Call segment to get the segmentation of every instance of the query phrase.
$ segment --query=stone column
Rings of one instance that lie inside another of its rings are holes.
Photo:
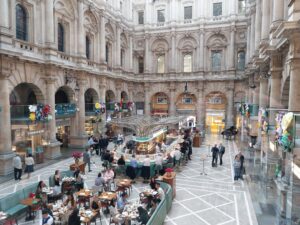
[[[171,34],[171,57],[169,57],[170,72],[176,72],[177,66],[177,59],[176,55],[177,57],[176,46],[176,36],[175,32]]]
[[[16,155],[12,152],[11,139],[11,127],[10,108],[9,95],[10,97],[9,88],[9,83],[8,79],[10,75],[10,70],[4,71],[0,72],[0,128],[1,126],[0,133],[0,175],[5,175],[9,174],[13,172],[12,162],[12,158]]]
[[[176,99],[175,92],[175,87],[171,87],[170,90],[170,94],[169,109],[169,115],[171,116],[175,116],[176,114],[176,107],[175,103]]]
[[[234,95],[234,88],[232,87],[227,87],[227,101],[226,118],[226,126],[227,128],[232,126],[234,125],[233,114]]]
[[[102,10],[102,15],[100,17],[100,64],[102,65],[106,65],[106,58],[105,60],[106,52],[106,48],[105,31],[105,19],[103,13],[104,13]]]
[[[254,55],[255,51],[255,9],[250,10],[252,11],[251,14],[251,43],[250,45],[251,47],[250,50],[251,48],[250,53],[250,57],[252,57]]]
[[[10,19],[9,12],[9,0],[0,0],[0,6],[1,4],[0,11],[0,31],[3,28],[8,29],[9,27],[9,17]]]
[[[51,119],[48,123],[49,127],[48,145],[46,146],[45,153],[45,157],[51,159],[57,158],[61,156],[60,145],[62,144],[56,140],[56,125],[55,104],[55,86],[56,78],[54,77],[50,74],[47,74],[49,75],[45,78],[47,93],[47,103],[50,105],[51,109],[52,121]],[[47,67],[47,72],[51,74],[51,69]]]
[[[269,38],[270,20],[270,0],[262,0],[262,28],[261,35],[262,35],[261,39],[263,40],[267,40]]]
[[[235,32],[236,30],[234,26],[232,28],[231,26],[230,40],[229,53],[228,58],[229,56],[228,61],[228,69],[232,69],[232,71],[235,67],[235,53],[234,55],[235,47]]]
[[[255,51],[258,50],[260,44],[261,36],[261,26],[262,18],[261,9],[262,3],[261,5],[261,0],[257,0],[259,1],[256,1],[256,6],[255,23]]]
[[[282,69],[280,68],[272,68],[271,71],[271,82],[270,101],[270,108],[280,109],[281,108],[280,97],[281,83]],[[271,110],[269,120],[270,125],[275,125],[275,118],[276,114],[273,110],[272,112]]]
[[[289,103],[288,110],[294,112],[300,112],[300,84],[300,75],[299,77],[300,69],[300,59],[295,59],[295,58],[291,60],[290,65],[290,69],[291,71],[290,76],[290,80],[289,99]]]
[[[45,9],[45,33],[45,38],[46,44],[50,47],[54,47],[55,43],[54,36],[54,5],[53,0],[46,0]]]
[[[77,33],[78,39],[78,53],[79,57],[86,58],[85,51],[85,39],[84,24],[84,15],[83,4],[83,0],[78,0],[78,35]]]
[[[247,44],[246,59],[246,65],[249,61],[250,59],[251,45],[250,47],[251,40],[250,42],[251,36],[251,26],[252,25],[248,24],[247,33]]]
[[[129,71],[132,72],[133,70],[133,38],[131,34],[129,37],[129,57],[128,55],[129,59]]]
[[[117,27],[116,36],[116,53],[115,51],[116,57],[116,65],[114,65],[118,68],[122,67],[121,66],[121,29],[118,25]]]
[[[261,108],[265,108],[266,109],[268,105],[268,79],[264,78],[261,77],[260,80],[259,98],[259,105]]]
[[[197,91],[197,99],[196,110],[197,124],[200,130],[205,130],[205,122],[206,114],[205,99],[203,85],[200,85],[199,89]]]
[[[100,92],[99,100],[101,104],[102,103],[106,104],[106,85],[102,83],[101,82],[99,86]],[[104,112],[101,116],[102,121],[101,124],[101,129],[103,133],[105,126],[107,117],[106,110],[105,113]]]
[[[199,48],[199,59],[198,59],[200,63],[199,64],[199,70],[202,71],[204,70],[204,31],[202,30],[200,30]],[[202,6],[201,8],[203,8]]]
[[[145,112],[143,113],[147,116],[150,116],[151,114],[151,110],[150,106],[151,102],[150,89],[150,88],[149,84],[145,84],[144,90],[145,92],[145,104],[144,102],[145,108]]]
[[[279,25],[278,24],[278,22],[281,22],[284,18],[284,0],[273,0],[273,7],[272,24],[275,26]]]
[[[151,64],[150,60],[151,56],[150,58],[149,47],[149,37],[148,34],[145,38],[145,46],[144,59],[145,69],[144,67],[145,73],[150,73],[150,62]]]

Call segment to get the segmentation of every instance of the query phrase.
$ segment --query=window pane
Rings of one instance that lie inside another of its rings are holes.
[[[86,55],[87,59],[90,59],[90,38],[89,40],[88,36],[86,36]]]
[[[157,62],[158,69],[157,72],[160,73],[164,73],[165,71],[165,57],[166,56],[162,55],[158,57]]]
[[[121,66],[122,68],[125,64],[125,52],[122,48],[121,53]]]
[[[16,38],[22,40],[27,41],[27,36],[28,38],[27,31],[27,16],[25,8],[19,4],[17,5],[16,6]]]
[[[107,43],[106,45],[106,49],[105,56],[107,65],[108,64],[109,58],[109,47]]]
[[[162,10],[158,10],[157,13],[157,20],[160,24],[161,23],[165,22],[165,10],[164,9]]]
[[[212,51],[212,70],[217,71],[221,70],[221,63],[222,55],[221,51]]]
[[[64,52],[64,29],[61,23],[58,23],[58,51]]]
[[[138,62],[139,69],[138,67],[139,70],[139,73],[143,73],[144,71],[144,61],[142,57],[139,57]]]
[[[238,55],[238,70],[245,70],[245,52],[243,51],[241,52],[239,52]]]
[[[142,25],[143,23],[144,25],[144,11],[140,11],[139,13],[138,11],[138,24]]]
[[[222,3],[213,3],[213,16],[221,16],[222,14]]]
[[[184,56],[184,72],[192,72],[192,56],[189,54],[188,54]]]
[[[192,19],[192,6],[186,6],[188,7],[184,7],[184,19]]]
[[[246,8],[245,1],[246,0],[239,0],[238,3],[238,12],[240,13],[244,13],[245,11],[245,6]]]

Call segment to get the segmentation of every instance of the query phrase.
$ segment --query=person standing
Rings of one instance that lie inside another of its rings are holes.
[[[245,160],[244,156],[241,151],[240,151],[238,155],[240,160],[240,177],[239,177],[242,181],[243,179],[243,174],[245,174],[244,163],[244,158]]]
[[[88,165],[89,172],[93,171],[91,169],[91,155],[88,147],[83,155],[83,160],[85,164],[85,166]]]
[[[211,148],[212,156],[212,167],[217,167],[218,156],[219,150],[217,146],[217,145],[216,143],[212,149]]]
[[[224,164],[223,163],[222,158],[225,152],[225,147],[221,144],[223,143],[220,143],[219,148],[219,153],[220,165]]]
[[[236,155],[233,163],[234,175],[234,181],[236,181],[240,178],[241,168],[241,163],[239,155]]]
[[[29,155],[25,158],[25,174],[26,172],[28,174],[27,178],[29,179],[30,178],[30,174],[34,171],[34,160],[31,154],[27,154]]]
[[[15,180],[21,180],[22,170],[22,164],[21,159],[18,153],[17,153],[13,159],[14,175]]]

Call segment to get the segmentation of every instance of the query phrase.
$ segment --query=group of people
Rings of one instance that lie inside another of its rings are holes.
[[[21,178],[22,176],[23,166],[21,158],[19,154],[18,153],[14,156],[13,161],[14,175],[14,179],[17,181],[23,179]],[[27,173],[27,179],[29,179],[32,172],[34,172],[34,164],[35,164],[33,156],[29,152],[25,158],[25,167],[24,172]]]
[[[223,156],[225,153],[225,148],[222,144],[221,142],[219,145],[219,146],[216,144],[213,146],[211,150],[212,154],[212,167],[217,167],[218,163],[218,158],[219,160],[219,165],[223,165]]]

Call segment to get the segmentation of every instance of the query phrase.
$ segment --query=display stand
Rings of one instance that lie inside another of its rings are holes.
[[[172,187],[173,191],[173,199],[175,198],[176,194],[176,174],[175,172],[171,172],[169,176],[166,172],[163,176],[163,178],[162,176],[164,182],[169,184]]]
[[[205,161],[207,157],[207,156],[203,154],[200,156],[200,160],[202,161],[203,169],[202,167],[202,172],[199,174],[203,175],[207,175],[207,173],[205,173]]]

